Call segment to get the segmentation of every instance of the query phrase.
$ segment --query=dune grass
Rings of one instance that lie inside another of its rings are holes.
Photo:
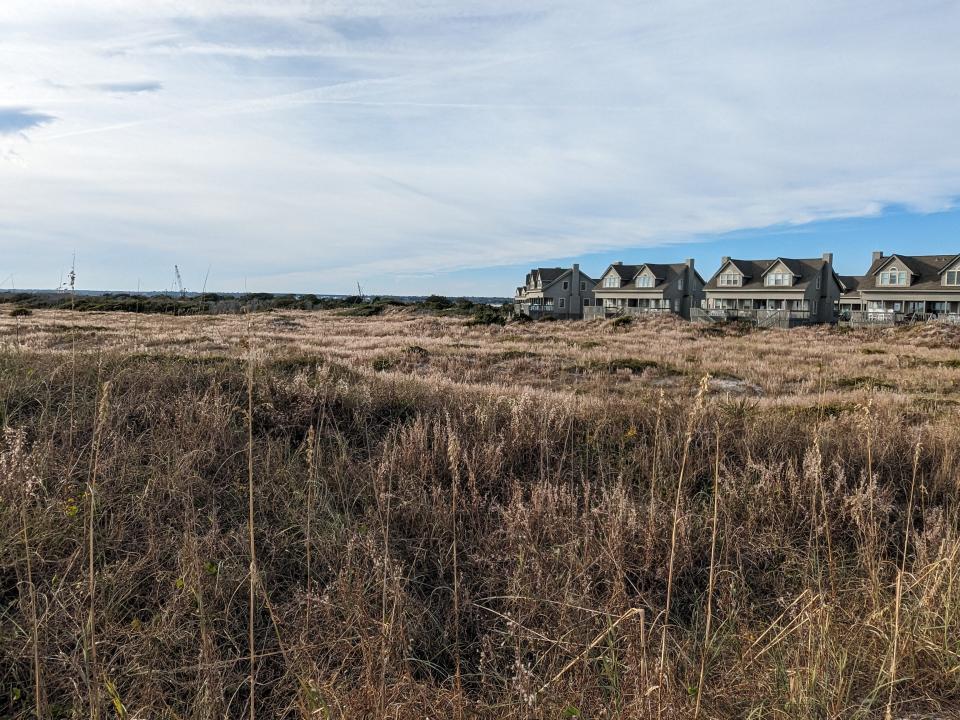
[[[30,318],[0,319],[0,613],[0,715],[11,717],[512,718],[873,718],[960,708],[960,554],[958,370],[955,329],[939,326],[844,333],[824,329],[718,334],[667,319],[619,328],[602,323],[550,323],[500,327],[391,311],[369,318],[295,312],[239,318],[144,317],[37,310]]]

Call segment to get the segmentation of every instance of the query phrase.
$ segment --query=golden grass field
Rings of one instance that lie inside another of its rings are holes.
[[[0,411],[5,429],[0,471],[0,717],[273,718],[895,718],[960,710],[960,326],[932,324],[850,332],[826,327],[755,331],[661,318],[619,326],[609,321],[471,325],[466,320],[393,309],[373,318],[295,311],[197,317],[52,311],[0,318]]]

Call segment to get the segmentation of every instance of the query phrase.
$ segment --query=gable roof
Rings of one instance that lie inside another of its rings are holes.
[[[800,265],[800,261],[788,258],[776,258],[763,273],[764,276],[772,270],[779,264],[783,264],[795,277],[799,278],[803,277],[802,267]]]
[[[659,263],[645,263],[638,265],[611,264],[601,275],[601,279],[594,290],[606,292],[621,290],[648,291],[655,290],[672,282],[683,274],[688,267],[686,263],[663,264]],[[657,281],[653,288],[637,288],[633,283],[637,276],[642,273],[644,269],[648,269]],[[602,279],[608,275],[612,269],[621,279],[621,288],[602,288]],[[698,279],[703,283],[703,278],[694,270]]]
[[[787,292],[802,290],[806,288],[819,277],[826,262],[823,258],[809,259],[777,258],[772,260],[744,260],[731,258],[723,264],[705,285],[705,290],[729,290],[733,291],[752,290]],[[764,277],[769,270],[776,266],[781,261],[794,275],[796,279],[792,286],[764,286]],[[741,286],[719,286],[718,277],[728,264],[732,265],[738,269],[745,278]]]
[[[634,279],[642,266],[634,265],[625,265],[621,263],[612,263],[601,275],[601,279],[606,276],[612,271],[618,275],[622,282],[629,282]]]
[[[553,282],[560,278],[564,274],[570,270],[557,267],[555,268],[538,268],[534,271],[539,277],[544,286]]]
[[[941,281],[941,276],[944,271],[953,265],[956,260],[960,259],[960,255],[935,255],[911,256],[896,254],[880,257],[872,263],[860,286],[861,290],[889,292],[898,292],[922,290],[944,290]],[[914,278],[908,288],[894,286],[890,287],[877,285],[877,275],[892,261],[898,261],[913,274]]]

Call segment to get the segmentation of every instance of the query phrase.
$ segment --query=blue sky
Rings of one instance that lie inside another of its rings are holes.
[[[955,80],[960,61],[960,2],[935,1],[787,0],[526,0],[268,0],[5,0],[0,13],[0,287],[56,286],[75,252],[80,287],[168,289],[177,262],[189,288],[198,290],[208,269],[210,290],[350,292],[359,280],[370,293],[509,294],[529,267],[574,262],[597,274],[608,263],[695,259],[706,276],[722,257],[816,256],[831,249],[841,273],[863,272],[871,250],[960,253],[960,87]]]

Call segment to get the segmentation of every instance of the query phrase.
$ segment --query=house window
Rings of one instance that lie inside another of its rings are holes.
[[[559,297],[559,307],[561,308],[565,308],[565,298],[561,297],[560,299]]]
[[[885,271],[880,274],[880,285],[893,286],[907,286],[907,275],[906,271],[900,270],[895,267],[891,267],[889,270]]]
[[[562,286],[563,290],[565,291],[569,289],[569,281],[563,281]]]
[[[678,281],[678,289],[683,292],[685,283],[684,278],[680,277]]]
[[[581,292],[586,291],[586,282],[583,282],[583,280],[580,284],[580,288]]]
[[[730,273],[728,274],[721,274],[719,277],[719,286],[741,286],[741,278],[740,274]]]
[[[946,274],[946,285],[956,286],[960,284],[960,270],[956,270],[954,271],[948,271]]]
[[[588,298],[584,298],[583,301],[583,306],[586,307],[590,306],[590,299]]]
[[[603,286],[609,288],[616,288],[620,287],[620,282],[618,276],[614,274],[610,274],[604,278]]]
[[[649,276],[638,276],[636,279],[636,287],[648,288],[653,287],[653,278]]]
[[[821,289],[821,277],[818,275],[816,282],[816,289],[819,290]]]
[[[765,285],[770,286],[787,286],[791,285],[791,278],[789,273],[771,273],[766,276]]]

